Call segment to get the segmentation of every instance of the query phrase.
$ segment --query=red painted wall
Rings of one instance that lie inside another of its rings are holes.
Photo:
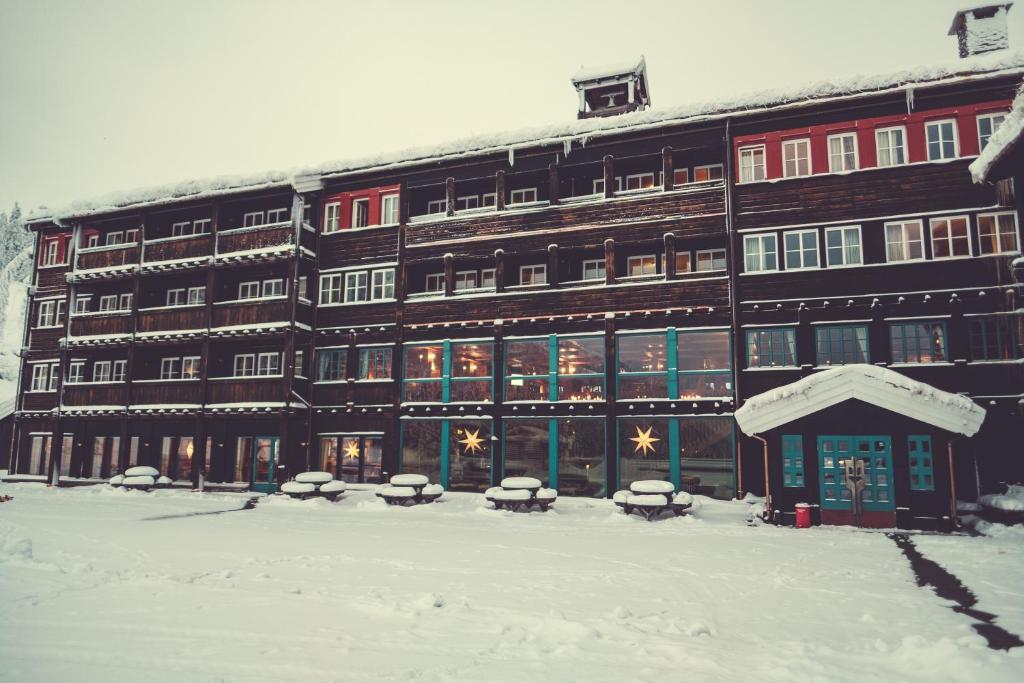
[[[67,254],[68,248],[71,238],[71,233],[54,233],[56,234],[42,235],[40,246],[40,251],[38,255],[38,263],[40,266],[44,265],[49,243],[56,241],[58,242],[58,263],[65,263],[67,260]]]
[[[981,114],[1009,110],[1011,103],[1008,99],[947,108],[915,112],[908,114],[833,123],[737,137],[734,142],[734,150],[737,180],[739,180],[739,149],[748,145],[765,144],[766,176],[768,180],[783,178],[782,141],[787,140],[809,138],[811,143],[812,174],[829,173],[827,139],[831,135],[845,132],[857,132],[859,168],[877,167],[875,129],[902,125],[906,127],[908,163],[927,162],[925,123],[929,121],[956,118],[960,157],[976,156],[979,152],[976,117]]]
[[[381,196],[399,193],[400,185],[391,185],[335,194],[324,197],[320,206],[319,226],[322,231],[325,222],[326,206],[331,203],[340,202],[339,226],[343,230],[352,228],[352,201],[360,199],[369,199],[369,215],[368,222],[370,226],[379,225],[381,216]]]

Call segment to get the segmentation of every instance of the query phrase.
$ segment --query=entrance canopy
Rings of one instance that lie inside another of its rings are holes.
[[[820,371],[798,381],[765,392],[749,399],[734,414],[740,428],[748,435],[763,433],[847,400],[856,399],[953,433],[972,436],[979,430],[987,412],[967,397],[943,391],[891,370],[867,364],[851,364]]]

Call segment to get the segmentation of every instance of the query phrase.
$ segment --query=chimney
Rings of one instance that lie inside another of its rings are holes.
[[[645,109],[650,105],[645,59],[642,55],[638,60],[633,60],[627,63],[595,68],[582,68],[570,79],[577,91],[579,100],[578,118],[605,117]]]
[[[963,9],[956,13],[948,34],[958,36],[959,56],[963,58],[1009,47],[1007,15],[1014,2],[1003,2],[976,6]]]

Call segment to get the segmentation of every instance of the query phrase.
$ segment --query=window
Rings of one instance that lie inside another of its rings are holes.
[[[361,199],[356,199],[352,201],[352,207],[351,226],[354,228],[368,227],[369,223],[369,199],[363,198]]]
[[[481,199],[481,207],[496,207],[496,193],[494,192],[482,194]]]
[[[552,379],[556,388],[555,400],[584,401],[604,400],[605,352],[604,337],[584,337],[567,336],[549,339],[549,344],[557,343],[557,365],[548,369],[556,375]]]
[[[676,331],[676,365],[678,372],[678,397],[686,399],[729,397],[732,390],[732,375],[730,333],[726,330],[712,331]]]
[[[880,168],[905,164],[907,159],[905,129],[901,126],[876,130],[876,144],[877,164]]]
[[[593,194],[604,194],[605,188],[604,177],[595,179],[592,181],[593,189]],[[622,177],[615,177],[615,191],[620,192],[623,188]]]
[[[58,265],[59,241],[58,239],[48,240],[45,248],[43,265],[46,266]]]
[[[138,240],[138,228],[134,229],[127,229],[125,232],[125,239],[127,243],[136,243]]]
[[[857,136],[853,132],[828,136],[829,156],[829,167],[831,173],[842,172],[857,170],[858,166]]]
[[[928,159],[930,161],[952,159],[958,157],[956,124],[954,120],[926,122],[926,136]]]
[[[234,361],[233,376],[238,377],[254,376],[255,372],[255,354],[235,354]]]
[[[435,273],[433,274],[427,274],[425,281],[425,291],[430,292],[444,292],[444,273]]]
[[[778,270],[777,251],[777,238],[775,234],[762,234],[756,235],[744,236],[745,272],[761,272]]]
[[[182,358],[182,364],[181,377],[184,379],[198,379],[200,376],[201,361],[199,356],[195,356],[191,357],[186,357]]]
[[[74,314],[81,314],[88,313],[91,300],[91,295],[80,295],[75,297]]]
[[[802,435],[782,435],[783,487],[804,487],[804,480]]]
[[[239,288],[238,299],[241,300],[259,298],[260,296],[260,281],[252,281],[250,282],[244,282],[239,284]]]
[[[206,290],[205,286],[188,287],[188,304],[192,305],[205,303],[205,296]]]
[[[399,194],[390,194],[381,197],[381,219],[380,221],[382,225],[394,225],[399,223]]]
[[[981,214],[977,216],[978,225],[980,254],[1012,253],[1020,251],[1016,221],[1016,216],[1012,211],[994,214]]]
[[[979,151],[984,149],[987,145],[990,137],[998,128],[1000,124],[1004,121],[1006,116],[1004,111],[999,113],[984,114],[977,117],[977,121],[979,140]]]
[[[815,335],[817,354],[817,364],[822,365],[841,365],[855,363],[870,363],[868,347],[868,329],[866,325],[823,325],[815,327]]]
[[[183,222],[177,222],[172,224],[171,229],[171,237],[178,237],[192,234],[192,224],[187,221]]]
[[[181,373],[181,359],[176,357],[169,358],[164,358],[161,360],[160,379],[164,380],[175,379],[179,378]]]
[[[381,269],[371,271],[372,281],[371,300],[388,300],[394,298],[394,281],[395,271],[392,269]]]
[[[93,370],[93,375],[92,382],[108,382],[111,378],[111,361],[98,361],[94,363]]]
[[[258,354],[257,371],[256,375],[263,376],[272,376],[280,374],[280,361],[281,357],[280,353],[274,352],[264,352]]]
[[[450,401],[491,402],[493,390],[493,343],[488,342],[453,342],[448,345],[448,352],[450,356],[451,378],[448,392]]]
[[[432,200],[427,203],[427,214],[433,214],[446,213],[447,209],[447,202],[444,198],[440,200]]]
[[[367,286],[368,278],[368,273],[365,271],[358,271],[345,273],[345,283],[344,300],[346,303],[368,301],[368,290]]]
[[[655,255],[628,256],[627,263],[627,275],[631,277],[657,274],[657,260]]]
[[[783,237],[785,252],[785,266],[787,270],[793,270],[815,268],[819,267],[818,254],[818,232],[814,229],[807,230],[784,232]]]
[[[947,360],[946,347],[946,335],[945,324],[941,322],[922,321],[891,323],[889,327],[892,358],[893,363],[928,363],[943,362]]]
[[[319,303],[322,304],[336,303],[340,302],[341,294],[341,274],[327,274],[320,277],[320,286]]]
[[[339,232],[340,228],[340,202],[333,202],[325,205],[324,222],[323,233],[329,233]]]
[[[546,284],[546,265],[540,265],[520,266],[520,285],[533,285]]]
[[[683,185],[689,183],[689,173],[687,168],[680,169],[674,169],[673,176],[675,186]]]
[[[971,248],[968,230],[968,219],[964,217],[942,218],[931,219],[930,223],[932,247],[932,255],[934,259],[958,257],[971,255]]]
[[[126,360],[114,360],[112,364],[111,381],[118,382],[123,382],[126,378]]]
[[[49,364],[38,363],[32,365],[32,374],[30,391],[37,392],[49,391]]]
[[[620,335],[617,340],[618,360],[617,397],[621,399],[648,399],[669,397],[668,354],[667,335],[663,332],[649,334],[640,334]]]
[[[493,268],[481,270],[481,287],[487,289],[494,289],[496,286],[496,270]]]
[[[37,322],[37,327],[52,327],[57,325],[57,300],[46,300],[40,302],[38,307]]]
[[[316,381],[337,381],[344,380],[346,375],[347,353],[347,349],[323,349],[317,351],[316,358]]]
[[[783,177],[795,177],[811,175],[810,139],[801,139],[799,140],[787,140],[782,142],[783,166]]]
[[[305,351],[301,349],[296,349],[294,352],[294,370],[295,376],[304,378],[306,377],[304,365]]]
[[[124,233],[119,231],[107,233],[105,237],[105,244],[108,246],[118,245],[123,244],[125,240]]]
[[[182,287],[177,289],[171,289],[166,292],[166,306],[177,306],[184,305],[186,301],[186,290]]]
[[[93,248],[99,245],[99,234],[92,234],[87,236],[86,248]]]
[[[720,163],[713,165],[698,166],[694,168],[694,182],[701,182],[718,181],[723,179],[723,167]]]
[[[438,402],[443,400],[443,381],[444,347],[441,343],[431,344],[406,346],[404,352],[404,365],[403,400],[416,402],[431,401]]]
[[[740,160],[740,183],[761,181],[765,179],[765,149],[764,145],[740,148],[739,152]]]
[[[266,212],[267,222],[269,224],[273,224],[285,222],[288,220],[289,209],[285,208],[280,208],[276,209],[271,209]]]
[[[243,227],[252,227],[262,225],[264,224],[264,212],[260,211],[255,212],[248,212],[243,215]]]
[[[726,270],[726,249],[713,249],[711,250],[699,250],[696,254],[696,268],[697,272],[705,272]]]
[[[104,312],[117,310],[117,305],[118,299],[117,295],[104,295],[99,298],[99,311]]]
[[[126,293],[122,294],[118,297],[118,309],[122,311],[130,311],[132,307],[132,293]]]
[[[773,367],[796,366],[797,362],[795,343],[795,328],[761,328],[746,331],[746,355],[748,367]]]
[[[635,174],[627,175],[625,179],[625,186],[627,191],[633,190],[650,189],[655,186],[654,173],[641,173]]]
[[[862,263],[860,226],[855,226],[826,228],[825,233],[827,263],[828,267],[856,265]]]
[[[308,302],[308,276],[302,275],[304,276],[299,276],[298,281],[297,297],[300,299],[307,300]]]
[[[969,322],[971,353],[972,360],[979,361],[1013,360],[1024,357],[1024,345],[1020,336],[1021,322],[1019,316],[989,316],[971,318]]]
[[[551,337],[546,338],[507,341],[505,348],[505,387],[506,401],[544,401],[551,400],[551,375],[554,371],[551,367]]]
[[[275,279],[265,280],[262,283],[262,297],[284,296],[284,280],[280,278]]]
[[[536,188],[521,188],[523,189],[512,190],[510,196],[510,204],[516,204],[533,202],[537,202],[537,192]]]
[[[363,380],[370,380],[391,379],[392,349],[385,347],[380,348],[362,348],[359,352],[359,370],[358,379]]]
[[[69,364],[67,383],[79,383],[83,381],[84,377],[84,361],[74,361]]]
[[[477,288],[477,271],[460,271],[455,274],[455,281],[454,288],[456,291],[468,289],[473,289]]]
[[[606,277],[605,263],[604,259],[595,259],[593,260],[584,260],[582,267],[583,280],[595,280],[604,281]]]
[[[933,458],[930,435],[909,435],[908,440],[908,457],[910,477],[910,489],[916,491],[934,491]]]
[[[209,232],[212,223],[212,219],[198,219],[193,222],[193,234],[204,234]]]
[[[924,259],[922,225],[920,221],[910,221],[906,222],[885,223],[887,262],[911,261]]]
[[[480,208],[479,195],[470,195],[468,196],[458,197],[456,201],[456,210],[461,211]]]
[[[691,255],[689,251],[677,251],[675,258],[675,273],[686,273],[690,272],[692,268]],[[663,270],[666,270],[665,265],[665,257],[662,255]]]

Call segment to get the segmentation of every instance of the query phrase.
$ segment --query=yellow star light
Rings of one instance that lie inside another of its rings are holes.
[[[642,449],[642,455],[647,455],[648,450],[655,453],[654,443],[661,439],[650,436],[654,426],[648,427],[647,431],[642,431],[638,425],[636,428],[637,436],[629,439],[637,444],[636,445],[634,452],[640,452]]]
[[[350,441],[345,448],[345,456],[349,458],[354,459],[359,457],[359,447],[357,441]]]
[[[483,451],[481,444],[483,443],[483,438],[479,437],[479,429],[471,432],[467,428],[465,438],[458,441],[458,443],[465,444],[464,453],[469,454]]]

